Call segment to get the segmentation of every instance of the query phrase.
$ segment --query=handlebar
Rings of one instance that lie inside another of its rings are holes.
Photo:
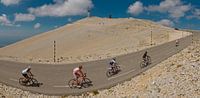
[[[33,78],[35,76],[33,74],[29,76],[29,78]]]
[[[86,77],[86,73],[85,72],[83,77]]]

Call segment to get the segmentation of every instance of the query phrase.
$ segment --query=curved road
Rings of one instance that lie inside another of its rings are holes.
[[[145,68],[141,69],[139,65],[141,61],[141,57],[146,50],[141,50],[141,51],[125,55],[119,56],[117,57],[117,61],[121,66],[122,71],[116,75],[113,76],[109,78],[107,78],[105,73],[106,73],[108,65],[109,59],[88,62],[73,64],[62,64],[58,65],[40,64],[31,64],[32,68],[32,73],[36,76],[35,78],[40,82],[44,84],[38,88],[39,87],[28,87],[20,86],[18,82],[19,77],[21,77],[21,70],[25,68],[27,64],[23,63],[19,63],[7,61],[0,60],[0,82],[21,89],[30,91],[34,93],[40,93],[50,95],[75,95],[80,94],[87,91],[91,91],[99,89],[108,88],[133,77],[150,68],[178,52],[188,46],[192,41],[192,37],[191,35],[186,37],[179,40],[180,44],[178,47],[175,47],[175,41],[174,41],[150,48],[147,49],[149,54],[150,55],[152,60],[152,64],[149,66]],[[90,88],[76,89],[70,89],[67,85],[68,81],[73,77],[72,74],[72,69],[78,65],[80,65],[81,64],[84,66],[84,70],[87,74],[88,78],[90,78],[93,82],[93,86],[89,87]]]

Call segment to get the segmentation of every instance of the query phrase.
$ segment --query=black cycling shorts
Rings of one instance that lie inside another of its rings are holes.
[[[29,76],[26,74],[21,74],[26,78]]]

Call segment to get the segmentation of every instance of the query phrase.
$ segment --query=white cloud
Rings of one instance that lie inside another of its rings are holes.
[[[55,27],[54,25],[54,28],[58,28],[57,24]]]
[[[64,2],[66,0],[53,0],[53,2],[57,3],[61,3],[60,4]]]
[[[22,14],[20,13],[18,14],[19,13],[15,14],[15,19],[16,23],[18,21],[31,21],[35,20],[35,16],[31,14]]]
[[[2,14],[0,17],[0,25],[4,26],[15,27],[21,27],[21,25],[20,24],[16,24],[12,22],[8,19],[6,14]]]
[[[187,15],[187,19],[192,19],[193,18],[200,19],[200,9],[194,9],[194,12],[193,10],[192,15],[188,16]]]
[[[40,28],[41,24],[40,23],[36,23],[34,26],[35,30],[36,29]]]
[[[18,24],[14,26],[18,27],[22,27],[21,26],[20,24]]]
[[[82,15],[86,15],[88,10],[89,9],[93,7],[92,1],[90,0],[54,0],[54,4],[50,4],[48,5],[46,4],[42,6],[35,8],[30,8],[28,9],[30,13],[35,15],[38,16],[51,16],[60,17],[67,16]]]
[[[163,26],[172,27],[174,26],[174,23],[171,21],[167,19],[163,19],[159,21],[156,23],[163,25]]]
[[[143,13],[143,8],[144,10],[143,5],[140,1],[136,1],[136,2],[128,7],[128,9],[127,13],[130,13],[132,15],[137,15],[141,13],[142,11]]]
[[[192,13],[195,15],[200,17],[200,9],[194,9],[196,10]]]
[[[1,3],[7,6],[17,4],[22,0],[1,0]]]
[[[72,18],[68,18],[68,22],[72,22]]]
[[[2,16],[0,16],[0,24],[6,26],[12,26],[12,25],[11,21],[7,18],[6,14],[2,14]]]
[[[181,3],[181,0],[166,0],[162,1],[159,5],[152,5],[146,8],[146,10],[151,11],[157,11],[163,13],[169,13],[170,15],[170,17],[178,19],[179,18],[185,16],[185,13],[191,9],[191,5],[184,5],[182,1]]]

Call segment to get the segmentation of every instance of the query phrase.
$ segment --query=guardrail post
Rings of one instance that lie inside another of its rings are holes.
[[[153,41],[152,30],[151,33],[151,45],[153,45],[152,39]]]
[[[168,36],[168,41],[169,43],[170,37],[169,30],[167,34],[168,34],[167,38]]]
[[[54,47],[53,45],[54,51],[53,53],[54,57],[54,62],[56,62],[56,41],[54,39]]]
[[[193,37],[194,33],[192,31],[192,44],[194,42],[194,38]]]
[[[182,33],[182,38],[183,36],[183,31]]]

